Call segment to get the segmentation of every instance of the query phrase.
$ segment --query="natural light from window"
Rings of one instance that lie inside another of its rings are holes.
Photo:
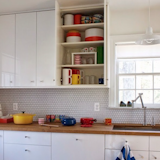
[[[149,46],[129,45],[116,45],[116,69],[117,81],[116,83],[118,102],[119,104],[121,100],[122,101],[127,104],[128,101],[131,101],[135,99],[138,95],[138,93],[143,93],[143,99],[144,103],[154,107],[160,107],[160,45]],[[137,104],[141,104],[139,100],[137,100]]]

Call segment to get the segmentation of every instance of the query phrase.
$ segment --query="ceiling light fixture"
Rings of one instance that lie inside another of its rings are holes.
[[[148,20],[148,28],[146,29],[146,33],[141,40],[136,41],[136,44],[141,45],[149,45],[160,44],[160,35],[155,35],[153,32],[152,26],[151,28],[150,25],[150,0],[147,2],[149,2],[148,7],[149,12],[147,13],[149,13]]]

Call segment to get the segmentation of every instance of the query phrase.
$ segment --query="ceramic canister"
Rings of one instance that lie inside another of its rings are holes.
[[[63,85],[71,85],[72,83],[72,69],[63,69],[63,74],[62,72],[63,80]]]
[[[74,23],[74,15],[72,14],[65,14],[64,17],[64,25],[73,25]]]

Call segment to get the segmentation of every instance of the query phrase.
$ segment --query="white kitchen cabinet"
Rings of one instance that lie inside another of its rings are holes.
[[[29,145],[13,144],[4,144],[4,160],[23,160],[21,159],[26,160],[51,160],[51,147],[49,146],[43,146]]]
[[[149,136],[133,136],[127,135],[129,136],[125,135],[105,135],[105,148],[110,149],[121,150],[126,141],[127,141],[132,151],[133,150],[137,151],[139,150],[148,151],[149,149]]]
[[[34,12],[30,13],[16,14],[16,86],[22,86],[20,87],[27,86],[35,86],[36,84],[36,12]]]
[[[150,139],[150,151],[159,151],[160,153],[160,137],[155,136],[151,136]],[[156,145],[155,146],[155,144],[156,144]]]
[[[120,152],[120,150],[117,150],[105,149],[105,160],[115,160],[119,154]],[[149,152],[147,151],[132,151],[133,154],[136,160],[149,160]]]
[[[12,15],[6,15],[0,16],[0,87],[9,87],[14,86],[15,82],[15,16],[14,14]]]
[[[51,133],[36,132],[32,132],[8,131],[4,131],[4,160],[13,160],[11,159],[18,160],[51,160]]]
[[[62,133],[52,133],[52,160],[94,160],[103,160],[104,158],[104,135],[88,134],[80,134]]]
[[[3,139],[4,141],[3,136],[3,131],[0,131],[0,160],[3,160],[3,149],[4,151],[3,144]]]
[[[37,86],[54,86],[55,84],[55,73],[56,67],[55,48],[55,11],[53,10],[51,11],[49,11],[37,12]]]

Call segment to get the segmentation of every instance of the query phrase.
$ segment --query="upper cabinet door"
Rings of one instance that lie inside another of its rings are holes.
[[[7,87],[14,86],[15,70],[15,15],[3,15],[5,16],[0,16],[0,86],[5,87]]]
[[[45,11],[43,12],[37,12],[37,86],[54,86],[55,84],[55,72],[56,68],[55,49],[55,11]]]
[[[16,14],[16,86],[22,86],[20,87],[27,86],[35,86],[36,84],[36,12],[34,12],[32,13]]]

